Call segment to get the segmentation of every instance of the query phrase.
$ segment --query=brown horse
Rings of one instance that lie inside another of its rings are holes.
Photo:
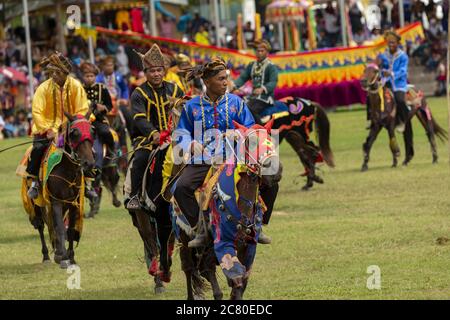
[[[26,188],[22,188],[22,196],[25,208],[30,217],[35,216],[33,225],[38,228],[41,238],[43,259],[45,263],[50,260],[43,232],[45,222],[48,226],[53,248],[55,248],[54,261],[59,264],[61,268],[66,268],[71,264],[75,264],[73,243],[80,240],[82,228],[84,189],[84,172],[90,172],[94,166],[94,159],[92,148],[93,141],[91,131],[91,126],[88,120],[90,113],[86,117],[66,115],[70,122],[65,137],[64,147],[57,150],[60,154],[59,162],[49,171],[47,180],[43,186],[44,202],[40,206],[26,196]],[[66,250],[65,243],[67,239],[70,246]],[[69,223],[66,231],[65,221]]]
[[[395,135],[395,127],[396,107],[393,95],[389,89],[380,87],[380,75],[378,66],[375,64],[368,64],[365,69],[361,81],[362,88],[368,92],[368,103],[370,110],[371,123],[369,135],[366,141],[363,145],[364,156],[364,160],[361,171],[368,171],[368,165],[370,150],[379,133],[383,127],[388,130],[390,141],[390,145],[393,156],[393,163],[392,167],[396,167],[398,162],[397,158],[400,156],[400,152]],[[431,147],[433,163],[437,162],[438,158],[435,139],[436,134],[443,142],[447,137],[447,133],[434,119],[425,99],[421,94],[412,89],[407,93],[407,102],[410,106],[412,110],[409,114],[407,120],[410,126],[412,118],[415,114],[424,128],[428,138]],[[406,165],[410,162],[414,155],[414,151],[412,145],[412,132],[410,138],[405,131],[405,146],[406,154],[403,164]],[[414,97],[409,96],[414,95]]]
[[[258,125],[248,129],[234,122],[235,127],[240,131],[245,138],[238,148],[242,148],[245,159],[244,164],[223,164],[214,170],[212,177],[200,191],[200,207],[205,211],[209,205],[210,215],[212,220],[209,224],[201,212],[197,229],[205,228],[213,232],[208,232],[208,243],[200,248],[188,248],[188,242],[192,239],[193,231],[174,200],[173,202],[175,219],[181,244],[180,253],[182,269],[186,275],[187,293],[187,299],[203,298],[206,280],[211,283],[214,299],[222,299],[223,295],[216,277],[216,265],[220,264],[231,288],[231,299],[242,299],[245,290],[256,253],[256,246],[261,229],[262,217],[262,205],[259,200],[259,188],[263,181],[268,187],[281,180],[281,167],[278,156],[275,152],[275,148],[267,134],[267,130],[274,124],[271,120],[265,127]],[[234,197],[234,183],[231,183],[231,192],[224,188],[225,180],[239,176],[236,187],[238,198]],[[280,164],[274,174],[264,174],[264,168],[269,168],[273,164]]]

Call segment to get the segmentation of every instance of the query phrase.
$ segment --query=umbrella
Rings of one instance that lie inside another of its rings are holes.
[[[0,73],[6,77],[13,80],[24,83],[28,83],[28,80],[26,74],[15,69],[10,67],[0,67]]]

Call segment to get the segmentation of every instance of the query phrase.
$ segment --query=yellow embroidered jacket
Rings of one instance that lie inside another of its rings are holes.
[[[88,111],[89,107],[86,93],[81,83],[75,78],[68,76],[66,82],[62,88],[50,78],[41,84],[37,89],[33,98],[32,105],[32,115],[33,119],[32,134],[43,134],[51,128],[56,134],[61,125],[67,121],[64,110],[72,115],[80,114],[84,116]]]

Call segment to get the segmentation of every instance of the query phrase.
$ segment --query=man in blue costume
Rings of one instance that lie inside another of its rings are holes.
[[[401,37],[393,31],[387,31],[384,36],[388,47],[386,51],[378,56],[378,58],[383,79],[388,87],[393,91],[397,109],[397,131],[404,133],[404,137],[406,148],[406,156],[408,161],[414,156],[413,142],[413,134],[411,122],[408,118],[409,110],[406,104],[407,80],[408,76],[408,57],[406,53],[398,47]]]
[[[215,59],[208,63],[194,68],[188,75],[188,81],[196,77],[201,77],[207,88],[206,94],[193,98],[187,102],[181,114],[177,129],[174,134],[174,141],[178,142],[174,150],[174,155],[178,156],[176,150],[182,150],[184,155],[193,154],[177,182],[174,197],[179,207],[193,228],[197,225],[200,209],[194,195],[195,190],[201,186],[211,166],[211,158],[225,152],[226,143],[219,144],[222,148],[212,149],[205,136],[206,130],[215,129],[216,135],[219,131],[222,136],[228,129],[234,129],[233,120],[249,128],[255,124],[252,114],[242,99],[235,95],[227,93],[228,79],[228,71],[223,59]],[[207,238],[207,234],[199,233],[194,239],[189,242],[189,247],[198,247],[204,245]],[[264,236],[259,238],[261,243],[269,243],[270,239],[266,242]],[[201,131],[201,135],[193,133],[197,127]]]

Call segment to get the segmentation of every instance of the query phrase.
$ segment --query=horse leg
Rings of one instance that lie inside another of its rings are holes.
[[[426,132],[428,140],[429,141],[432,153],[432,163],[435,164],[438,162],[438,158],[437,149],[435,138],[435,133],[433,123],[432,121],[428,120],[426,115],[424,115],[422,110],[417,111],[417,116],[420,122],[424,128]]]
[[[180,249],[181,268],[185,274],[186,278],[187,300],[194,300],[192,281],[193,266],[194,264],[192,258],[191,251],[192,250],[187,247],[187,241],[185,241]]]
[[[67,268],[69,263],[70,263],[68,257],[67,252],[65,246],[65,227],[63,219],[63,214],[64,214],[63,210],[64,206],[60,201],[51,202],[53,223],[55,228],[56,238],[56,249],[54,257],[54,262],[59,263],[61,268]]]
[[[69,211],[69,224],[67,232],[68,242],[69,242],[68,255],[71,264],[76,264],[76,262],[74,258],[75,253],[74,252],[74,246],[73,246],[75,239],[75,234],[76,230],[75,229],[75,225],[79,214],[78,208],[71,206],[70,210]]]
[[[307,183],[301,189],[305,191],[309,189],[313,186],[313,180],[311,175],[311,171],[314,176],[314,164],[311,165],[310,161],[305,153],[306,149],[305,146],[306,144],[304,139],[301,134],[295,131],[291,131],[286,135],[286,139],[293,149],[297,154],[307,173]]]
[[[243,279],[242,277],[238,277],[229,281],[229,285],[230,283],[232,287],[231,295],[230,296],[230,300],[242,300],[243,294]]]
[[[144,243],[144,247],[149,259],[151,259],[150,264],[148,271],[150,275],[155,277],[155,293],[157,290],[157,288],[161,287],[162,283],[156,278],[158,269],[153,268],[157,262],[158,250],[157,237],[154,225],[151,221],[149,216],[145,211],[139,210],[135,212],[137,226],[142,239]]]
[[[112,202],[113,206],[117,208],[121,206],[121,202],[118,199],[116,191],[119,180],[119,175],[116,167],[107,167],[109,168],[104,168],[105,174],[102,178],[104,184],[107,189],[111,192],[112,196]]]
[[[212,270],[208,270],[206,274],[206,276],[208,280],[211,284],[213,292],[214,299],[217,300],[222,300],[223,298],[223,294],[217,279],[216,275],[215,268]]]
[[[390,143],[390,147],[393,157],[393,161],[392,168],[398,167],[397,166],[398,162],[398,158],[400,155],[400,151],[396,138],[395,134],[395,130],[392,125],[388,130],[389,139]]]
[[[372,125],[368,136],[365,143],[363,145],[364,161],[361,170],[363,172],[368,170],[368,164],[370,157],[370,151],[372,146],[378,135],[381,130],[381,126],[377,125]]]
[[[45,224],[44,222],[42,210],[46,210],[36,206],[35,207],[36,216],[38,220],[38,222],[37,227],[39,232],[41,243],[42,248],[41,250],[43,257],[43,263],[50,262],[50,259],[47,245],[46,244],[44,232]]]

